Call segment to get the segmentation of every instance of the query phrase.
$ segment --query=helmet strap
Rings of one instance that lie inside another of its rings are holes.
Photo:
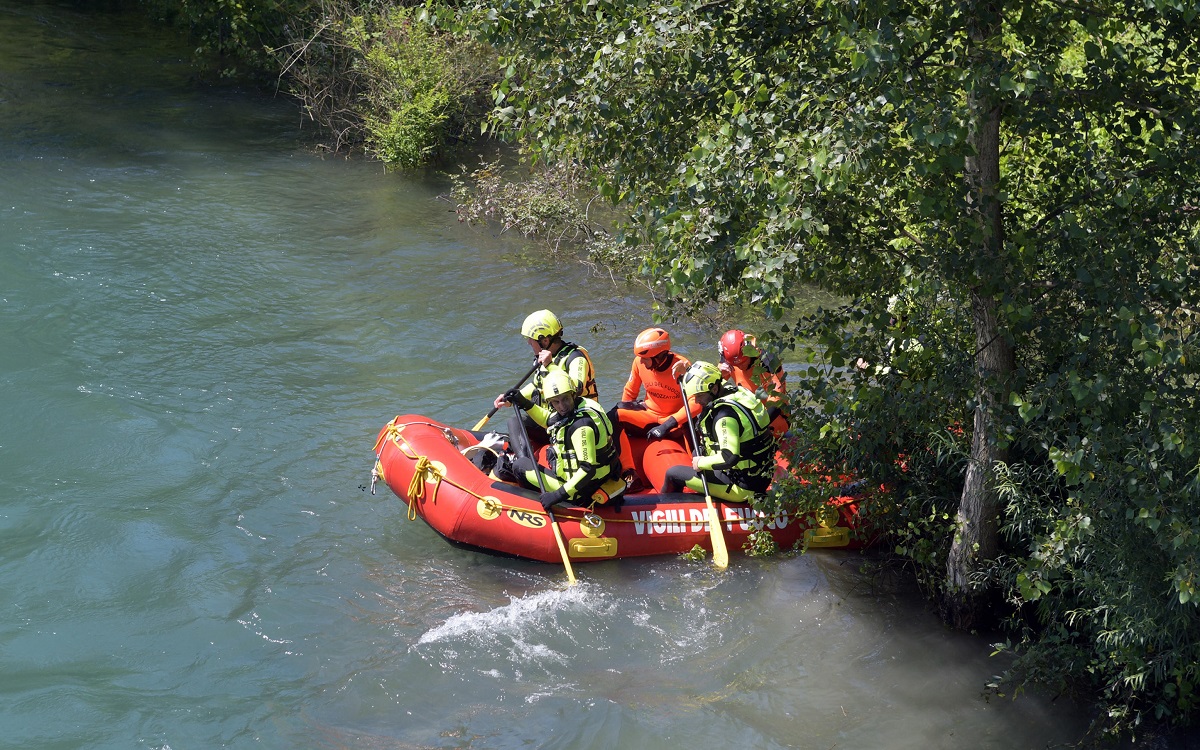
[[[552,408],[549,409],[550,413],[547,419],[547,427],[554,427],[561,423],[570,421],[573,419],[575,409],[562,415]],[[576,402],[576,408],[578,405]]]
[[[649,369],[656,372],[660,372],[664,371],[670,366],[671,362],[670,351],[661,352],[649,360]]]

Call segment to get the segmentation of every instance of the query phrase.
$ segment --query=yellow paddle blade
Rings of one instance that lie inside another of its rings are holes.
[[[729,563],[729,555],[718,513],[710,495],[706,494],[705,499],[706,500],[710,534],[713,550],[713,561],[715,566],[722,569],[727,568]]]
[[[569,581],[569,585],[575,585],[577,581],[573,570],[562,534],[557,521],[551,511],[547,511],[550,521],[563,562]]]

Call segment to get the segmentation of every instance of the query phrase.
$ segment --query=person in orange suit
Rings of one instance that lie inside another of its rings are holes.
[[[726,332],[721,338],[718,346],[720,357],[718,368],[723,379],[745,388],[758,396],[768,411],[772,429],[776,436],[781,436],[788,429],[789,423],[786,376],[781,363],[769,354],[765,355],[757,346],[755,338],[738,329],[733,329]]]
[[[685,424],[684,401],[677,375],[681,375],[691,364],[688,359],[672,351],[669,333],[664,329],[655,327],[644,330],[637,337],[634,344],[635,358],[620,400],[609,413],[611,421],[628,429],[643,431],[648,440],[659,440],[665,438]],[[699,414],[700,406],[692,401],[692,414]],[[645,396],[639,398],[644,389]]]

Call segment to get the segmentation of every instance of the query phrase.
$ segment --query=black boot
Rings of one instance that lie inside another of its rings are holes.
[[[497,479],[504,482],[519,484],[519,480],[516,472],[513,466],[513,456],[506,452],[500,454],[497,458],[495,465],[492,471],[492,475]]]

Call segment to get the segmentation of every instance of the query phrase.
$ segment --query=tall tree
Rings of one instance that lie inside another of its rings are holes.
[[[1006,68],[1002,54],[1002,0],[976,0],[965,5],[967,78],[965,124],[969,149],[963,163],[968,192],[968,207],[976,230],[971,245],[975,269],[967,285],[975,336],[976,399],[970,460],[965,475],[959,508],[955,520],[955,534],[948,558],[946,610],[955,625],[970,626],[977,608],[970,577],[980,570],[980,562],[993,560],[998,550],[997,491],[991,475],[995,463],[1007,460],[1007,454],[997,443],[996,407],[1007,399],[1015,368],[1011,339],[1005,335],[997,309],[999,300],[1007,290],[1001,198],[1000,143],[1002,100],[997,82]]]

